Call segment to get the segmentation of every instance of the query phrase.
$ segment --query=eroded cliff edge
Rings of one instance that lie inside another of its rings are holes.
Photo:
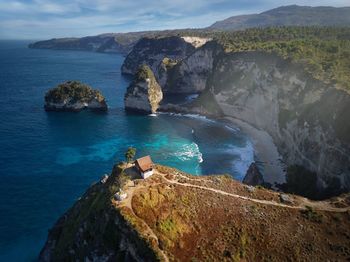
[[[317,173],[323,186],[332,183],[332,179],[338,179],[342,185],[348,189],[350,188],[350,124],[348,114],[350,107],[350,97],[348,93],[314,78],[304,71],[302,66],[281,58],[274,54],[269,54],[262,52],[240,52],[242,53],[222,54],[214,62],[212,72],[207,81],[206,93],[199,100],[199,104],[217,113],[242,120],[260,129],[267,131],[272,137],[286,164],[290,165],[299,164]],[[208,96],[211,103],[217,104],[217,108],[208,108]]]
[[[286,166],[295,165],[300,165],[318,174],[318,184],[320,188],[336,185],[350,190],[350,123],[349,119],[350,101],[349,93],[340,89],[333,83],[319,80],[305,70],[304,65],[283,57],[273,52],[261,51],[245,51],[233,52],[225,51],[224,47],[216,41],[210,41],[179,60],[166,73],[166,82],[160,84],[166,96],[175,93],[179,94],[200,93],[199,98],[190,105],[162,105],[160,110],[168,111],[191,112],[210,115],[216,117],[238,119],[256,128],[267,132],[272,138]],[[159,61],[165,57],[163,51],[157,52],[155,48],[143,62],[151,65],[155,60]],[[139,51],[144,53],[142,47],[134,50],[136,56]],[[155,67],[155,75],[160,74]],[[182,46],[172,46],[176,49]]]
[[[40,255],[40,261],[203,261],[238,261],[242,260],[253,261],[284,261],[287,253],[291,261],[304,260],[322,261],[324,258],[344,260],[350,256],[349,208],[350,200],[348,194],[326,201],[314,202],[298,196],[283,194],[261,188],[244,185],[228,176],[192,176],[175,169],[159,165],[155,166],[154,175],[143,180],[133,165],[119,164],[114,167],[111,174],[92,186],[57,222],[49,232],[48,239]],[[120,201],[113,196],[122,192],[126,197]]]

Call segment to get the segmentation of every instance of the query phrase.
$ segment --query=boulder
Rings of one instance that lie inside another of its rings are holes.
[[[293,201],[289,195],[282,193],[280,195],[280,201],[283,203],[289,204],[293,204]]]
[[[258,168],[257,164],[254,161],[249,167],[247,172],[243,180],[243,183],[254,186],[259,185],[263,185],[264,183],[263,175],[261,173]]]

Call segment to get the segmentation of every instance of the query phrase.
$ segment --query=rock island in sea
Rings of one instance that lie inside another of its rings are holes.
[[[141,65],[135,75],[134,79],[127,89],[124,99],[125,109],[131,111],[135,111],[154,114],[157,110],[162,99],[163,99],[163,95],[162,90],[155,77],[151,69],[146,65]]]
[[[45,96],[45,105],[44,107],[46,111],[71,111],[76,112],[80,111],[84,109],[90,109],[96,111],[107,111],[108,108],[104,97],[99,90],[94,89],[88,85],[85,84],[78,81],[68,81],[63,83],[62,83],[48,91]]]

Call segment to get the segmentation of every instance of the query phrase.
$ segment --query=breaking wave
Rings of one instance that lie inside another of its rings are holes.
[[[198,145],[196,143],[192,142],[191,144],[185,144],[180,147],[178,151],[173,153],[172,155],[173,155],[182,161],[188,161],[193,159],[193,158],[197,159],[198,163],[202,163],[203,161],[203,156],[199,149]]]

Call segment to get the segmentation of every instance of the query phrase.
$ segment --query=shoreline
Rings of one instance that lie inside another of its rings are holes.
[[[250,124],[242,120],[232,117],[228,116],[218,117],[213,115],[209,115],[186,109],[188,110],[179,110],[179,106],[175,106],[174,110],[165,110],[161,110],[157,113],[166,114],[177,114],[185,116],[188,115],[194,115],[205,118],[211,121],[215,121],[222,124],[234,129],[239,128],[242,132],[248,136],[248,138],[252,143],[254,151],[254,162],[256,162],[262,175],[263,175],[264,181],[271,184],[273,188],[275,183],[281,184],[285,182],[285,170],[286,168],[282,162],[282,157],[279,153],[277,148],[271,136],[265,131],[256,128]]]
[[[275,183],[285,183],[285,167],[281,161],[282,158],[271,136],[265,131],[256,128],[248,123],[243,121],[236,118],[226,116],[222,118],[228,125],[232,124],[232,127],[237,127],[244,133],[248,136],[253,144],[255,160],[260,168],[262,163],[263,170],[260,170],[263,176],[265,182],[271,183],[273,187]]]

